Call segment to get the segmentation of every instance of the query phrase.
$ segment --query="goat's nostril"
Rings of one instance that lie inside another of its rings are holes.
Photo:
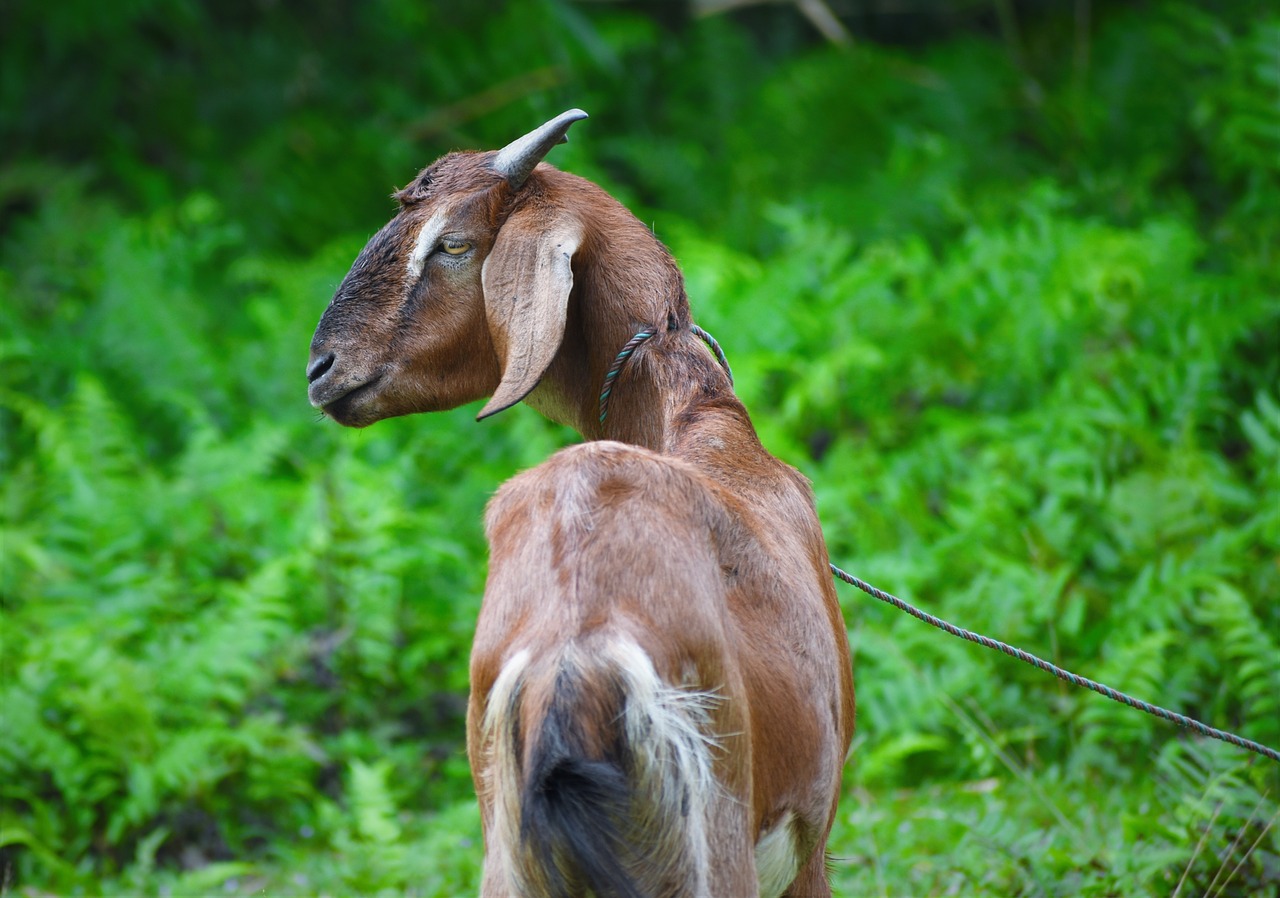
[[[307,369],[307,378],[309,383],[312,383],[324,375],[332,366],[335,360],[335,354],[331,352],[311,362]]]

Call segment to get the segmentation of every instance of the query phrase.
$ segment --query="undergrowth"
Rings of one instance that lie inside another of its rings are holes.
[[[389,212],[384,193],[451,146],[494,146],[570,105],[593,113],[555,163],[598,180],[653,224],[683,264],[697,317],[724,345],[765,444],[813,480],[833,561],[950,621],[1022,647],[1090,678],[1275,747],[1280,734],[1280,17],[1245,5],[1101,4],[1083,34],[1068,14],[1036,7],[1006,32],[940,19],[944,37],[915,45],[818,46],[786,7],[679,23],[642,7],[604,8],[542,0],[482,16],[404,0],[317,14],[300,42],[287,8],[227,9],[145,0],[116,17],[56,15],[31,43],[4,28],[4,156],[0,182],[0,892],[23,894],[463,894],[477,889],[481,835],[462,744],[468,646],[484,577],[483,504],[500,482],[574,438],[523,407],[476,425],[473,408],[342,432],[306,407],[303,370],[312,327],[357,250]],[[859,727],[831,844],[835,892],[850,895],[1259,895],[1280,893],[1280,766],[1201,739],[920,624],[851,591],[841,593],[855,656]],[[66,62],[79,55],[137,91],[118,94]],[[63,108],[76,91],[102,100],[73,121]],[[414,60],[390,77],[388,58]]]

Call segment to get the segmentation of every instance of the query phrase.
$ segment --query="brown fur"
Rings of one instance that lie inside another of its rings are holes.
[[[645,226],[597,186],[542,163],[516,193],[486,171],[487,154],[454,154],[434,164],[400,194],[402,210],[364,250],[319,324],[312,346],[312,401],[341,423],[362,426],[387,416],[449,408],[505,390],[590,438],[622,441],[566,450],[505,486],[490,508],[491,569],[473,651],[469,747],[486,826],[487,855],[510,857],[520,846],[493,846],[494,781],[482,726],[490,691],[508,660],[523,647],[531,653],[517,736],[535,733],[556,661],[572,645],[589,655],[595,639],[623,634],[641,647],[670,687],[716,691],[724,700],[710,717],[719,786],[736,800],[715,807],[714,856],[726,857],[711,894],[753,894],[744,883],[745,851],[774,823],[792,814],[803,863],[786,895],[829,895],[823,852],[838,797],[841,771],[853,731],[853,687],[847,641],[810,488],[801,475],[766,452],[725,376],[691,331],[682,276],[669,253]],[[496,307],[481,263],[498,243],[550,233],[578,235],[572,254],[572,291],[560,298],[546,285],[521,300],[564,308],[505,311]],[[433,254],[415,285],[402,274],[419,226],[447,204],[456,210],[449,227],[475,245],[469,266]],[[659,331],[634,354],[615,385],[607,424],[598,424],[596,402],[605,372],[622,344],[644,326]],[[514,358],[533,358],[520,341],[529,332],[561,332],[543,370],[510,378]],[[601,705],[582,711],[590,750],[603,755]],[[533,314],[532,323],[509,327],[519,314]],[[486,895],[502,891],[486,872]]]
[[[516,754],[519,777],[530,777],[549,705],[567,670],[581,673],[581,694],[574,699],[579,755],[589,761],[612,761],[628,756],[651,757],[646,747],[629,743],[618,752],[620,718],[643,701],[616,684],[617,672],[607,660],[613,645],[623,641],[642,649],[662,681],[690,697],[711,692],[706,719],[696,721],[713,750],[715,786],[675,783],[696,788],[706,808],[707,847],[699,856],[670,824],[691,818],[664,813],[661,804],[641,794],[621,825],[624,846],[651,846],[647,860],[633,871],[642,894],[741,895],[754,890],[753,831],[742,810],[751,804],[750,770],[739,762],[750,755],[746,715],[752,705],[742,680],[739,642],[724,614],[728,596],[720,568],[735,563],[723,550],[741,541],[738,523],[725,513],[717,488],[689,466],[637,447],[606,441],[571,447],[507,483],[493,500],[486,518],[492,553],[489,578],[472,653],[467,745],[477,780],[487,845],[503,837],[504,828],[495,822],[497,796],[493,734],[482,725],[495,714],[488,698],[505,666],[523,651],[531,658],[514,718],[522,743]],[[486,894],[501,895],[533,877],[510,872],[532,867],[521,846],[503,845],[502,852],[511,856],[510,869],[486,870]],[[535,887],[528,894],[555,894]],[[705,876],[702,890],[690,884]]]

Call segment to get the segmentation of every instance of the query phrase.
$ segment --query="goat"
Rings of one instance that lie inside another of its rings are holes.
[[[585,112],[570,110],[497,152],[455,152],[440,158],[395,195],[400,209],[361,251],[318,324],[307,370],[311,403],[344,426],[364,426],[390,416],[446,409],[487,397],[480,419],[522,401],[588,438],[501,486],[485,513],[491,563],[471,655],[467,747],[482,817],[485,848],[482,895],[830,895],[825,849],[853,731],[854,699],[848,644],[809,483],[763,448],[730,380],[695,335],[682,275],[670,253],[642,223],[597,185],[541,161]],[[597,413],[598,391],[620,348],[641,329],[653,332],[616,376],[608,418]]]

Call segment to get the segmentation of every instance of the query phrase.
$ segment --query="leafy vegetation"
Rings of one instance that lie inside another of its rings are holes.
[[[482,505],[500,482],[575,438],[524,407],[477,425],[471,408],[342,432],[307,408],[302,374],[311,327],[360,245],[388,214],[385,193],[450,146],[496,146],[569,105],[594,115],[554,162],[599,181],[652,223],[683,263],[699,320],[723,342],[766,445],[813,479],[833,558],[850,571],[953,621],[1150,700],[1273,746],[1280,745],[1280,14],[1249,5],[920,4],[911,30],[852,18],[853,47],[824,46],[785,5],[684,21],[668,4],[509,3],[498,9],[394,0],[297,12],[287,4],[139,0],[123,5],[19,3],[3,13],[0,142],[0,891],[21,894],[463,894],[477,887],[480,830],[461,742],[468,646],[484,575]],[[1280,891],[1280,766],[1199,739],[933,630],[851,591],[843,594],[859,689],[859,728],[832,844],[836,892],[851,895],[1261,895]]]

